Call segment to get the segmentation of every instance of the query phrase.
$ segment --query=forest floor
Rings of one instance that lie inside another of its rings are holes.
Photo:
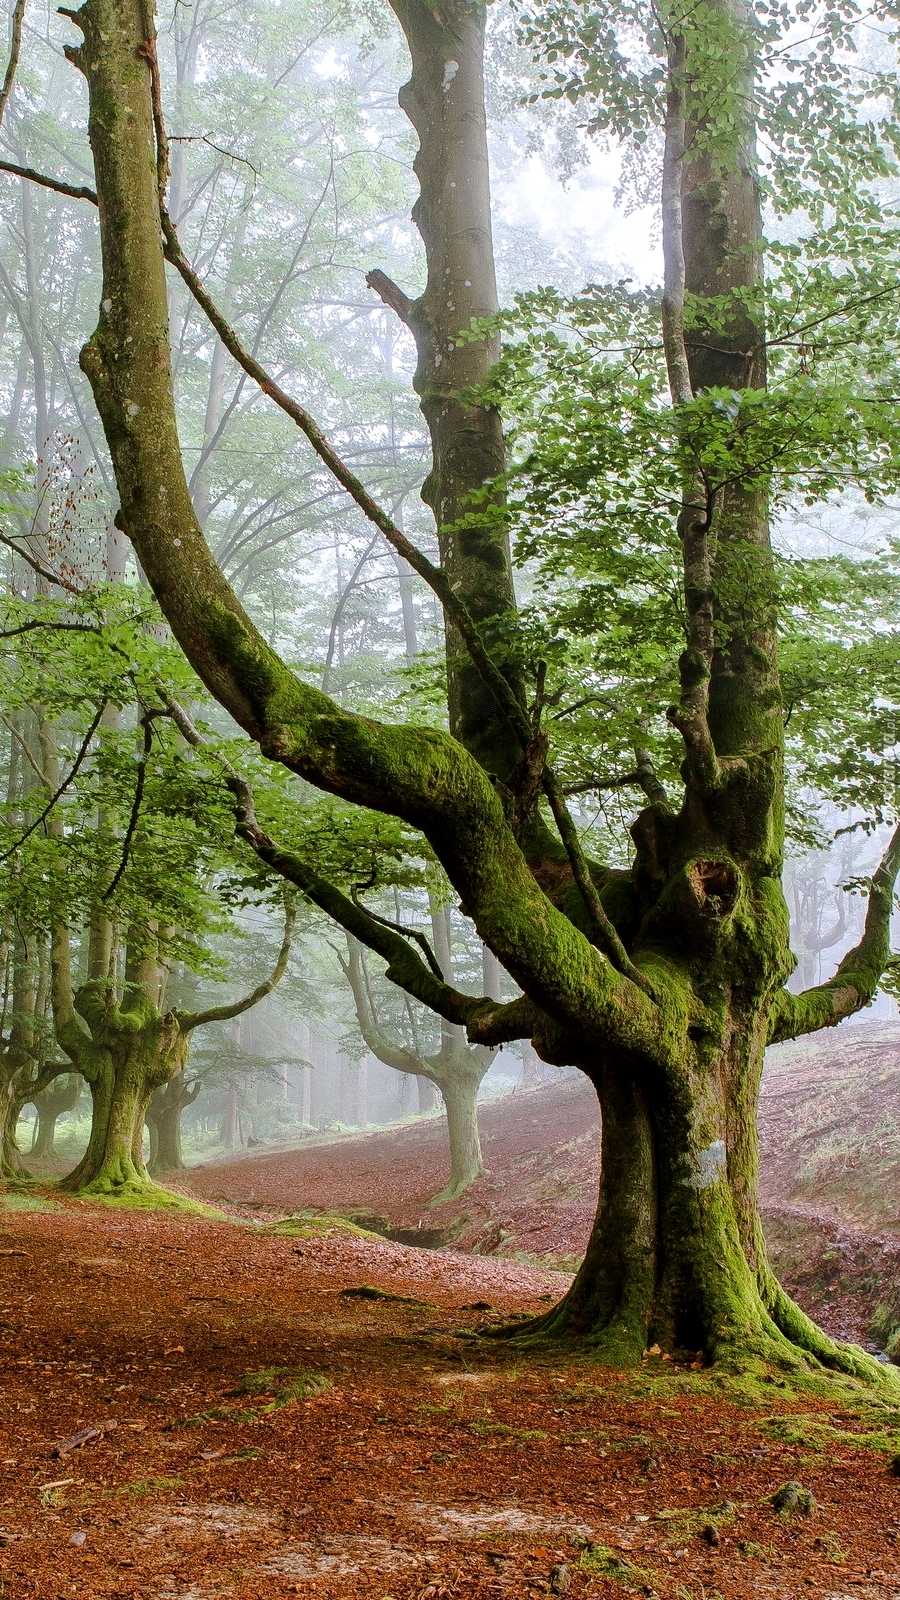
[[[308,1138],[300,1148],[253,1149],[192,1169],[175,1180],[179,1189],[249,1218],[317,1208],[339,1213],[396,1240],[572,1271],[583,1253],[594,1215],[599,1177],[599,1135],[595,1093],[581,1076],[481,1105],[480,1116],[486,1175],[455,1200],[434,1209],[428,1202],[446,1181],[446,1133],[442,1118],[422,1120],[391,1130]],[[809,1041],[805,1054],[772,1052],[761,1103],[763,1216],[772,1259],[783,1281],[802,1306],[834,1335],[870,1347],[869,1326],[877,1304],[887,1299],[900,1311],[900,1027],[849,1030],[838,1059]],[[869,1045],[864,1065],[854,1051]]]
[[[674,1600],[795,1600],[897,1600],[900,1595],[900,1480],[888,1470],[892,1450],[900,1447],[900,1416],[851,1413],[840,1393],[726,1379],[651,1359],[641,1372],[615,1373],[567,1356],[472,1336],[500,1315],[539,1311],[564,1288],[566,1277],[507,1260],[412,1248],[355,1233],[323,1215],[317,1224],[272,1224],[123,1209],[7,1193],[0,1219],[3,1292],[0,1493],[0,1593],[5,1599],[268,1600],[298,1594],[330,1600],[493,1600],[554,1593],[605,1600],[628,1593]],[[771,1498],[787,1480],[799,1480],[816,1498],[812,1515],[778,1515]]]

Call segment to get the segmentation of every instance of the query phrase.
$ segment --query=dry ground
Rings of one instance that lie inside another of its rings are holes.
[[[752,1392],[716,1388],[709,1375],[653,1367],[631,1376],[469,1335],[500,1313],[540,1310],[566,1280],[513,1262],[417,1250],[336,1231],[289,1238],[254,1224],[116,1210],[69,1201],[51,1210],[5,1210],[0,1216],[3,1328],[0,1592],[4,1599],[111,1596],[123,1600],[267,1600],[297,1594],[330,1600],[441,1600],[566,1593],[574,1599],[655,1593],[663,1600],[789,1600],[808,1593],[825,1600],[900,1598],[900,1483],[836,1399],[794,1394],[774,1383]],[[770,1497],[788,1479],[801,1479],[819,1502],[813,1515],[781,1518]],[[347,1295],[367,1284],[408,1300]],[[76,1450],[65,1442],[85,1427],[99,1430]],[[277,1404],[291,1380],[302,1397]]]

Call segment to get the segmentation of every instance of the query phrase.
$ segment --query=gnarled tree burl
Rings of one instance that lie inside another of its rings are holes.
[[[211,557],[189,501],[173,412],[161,202],[165,204],[165,144],[150,10],[140,0],[90,0],[71,17],[84,36],[71,59],[86,74],[105,275],[99,323],[82,354],[116,470],[120,518],[178,640],[207,686],[269,758],[352,803],[399,815],[427,837],[484,942],[524,990],[524,999],[503,1005],[457,993],[399,936],[370,919],[300,859],[256,832],[259,849],[357,937],[387,958],[391,978],[485,1045],[527,1036],[545,1060],[578,1065],[596,1085],[604,1114],[600,1205],[586,1260],[565,1300],[545,1319],[546,1330],[589,1338],[603,1355],[634,1360],[653,1341],[668,1349],[704,1350],[711,1359],[752,1353],[790,1361],[802,1351],[828,1365],[874,1373],[868,1357],[830,1342],[780,1291],[767,1263],[757,1209],[756,1101],[764,1045],[835,1023],[870,1001],[888,955],[888,926],[900,838],[874,877],[864,935],[830,982],[796,997],[784,987],[793,965],[782,885],[782,718],[772,612],[766,496],[736,483],[708,501],[688,476],[681,508],[686,634],[679,704],[670,713],[685,745],[680,805],[656,798],[632,827],[636,854],[613,898],[603,871],[587,867],[546,763],[544,738],[527,708],[515,665],[497,653],[491,623],[509,610],[513,595],[501,496],[466,497],[504,462],[499,418],[458,392],[479,380],[494,354],[490,340],[455,348],[454,333],[494,307],[482,78],[483,5],[457,0],[393,0],[410,46],[412,82],[401,93],[420,138],[418,216],[428,255],[429,284],[418,302],[378,276],[374,287],[411,323],[420,353],[418,387],[433,436],[435,469],[425,491],[439,521],[442,590],[449,610],[451,734],[356,716],[298,679],[263,641]],[[663,203],[666,290],[661,314],[673,405],[685,405],[701,385],[738,390],[765,385],[763,329],[755,295],[761,271],[752,131],[738,116],[729,139],[707,158],[684,158],[698,137],[687,90],[692,46],[673,23]],[[712,336],[686,330],[685,304],[704,296],[729,306]],[[753,68],[739,0],[712,0],[749,72]],[[170,224],[162,211],[167,254],[178,257]],[[727,576],[741,563],[739,601]],[[557,827],[552,833],[539,797],[543,791]],[[364,491],[343,478],[368,514]]]

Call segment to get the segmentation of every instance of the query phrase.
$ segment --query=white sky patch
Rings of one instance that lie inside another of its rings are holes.
[[[324,79],[345,79],[349,76],[346,61],[338,52],[336,48],[332,47],[325,50],[320,54],[315,62],[314,70],[318,76]]]
[[[494,183],[497,208],[506,222],[528,228],[574,254],[582,253],[607,263],[610,270],[643,282],[661,280],[662,258],[659,241],[653,235],[657,215],[654,208],[641,208],[626,217],[623,205],[616,202],[615,191],[619,176],[619,157],[598,147],[592,151],[590,162],[565,183],[537,153],[527,157],[507,179],[495,170]]]

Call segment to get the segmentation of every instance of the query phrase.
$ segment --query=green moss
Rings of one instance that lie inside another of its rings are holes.
[[[9,1212],[46,1212],[60,1210],[59,1206],[52,1201],[41,1196],[15,1192],[0,1193],[0,1208]]]
[[[718,1528],[732,1524],[735,1518],[735,1507],[731,1502],[725,1501],[713,1506],[696,1508],[681,1508],[661,1510],[656,1515],[656,1520],[665,1524],[666,1530],[671,1539],[678,1542],[697,1537],[708,1527]]]
[[[78,1198],[83,1201],[110,1207],[148,1211],[164,1211],[194,1216],[216,1221],[231,1220],[227,1215],[206,1203],[164,1188],[149,1181],[144,1184],[99,1190],[92,1185],[79,1192]]]
[[[341,1290],[339,1295],[343,1298],[411,1305],[431,1309],[437,1309],[432,1303],[421,1300],[415,1297],[397,1295],[367,1284],[356,1287],[349,1287]]]
[[[605,1578],[609,1581],[633,1588],[648,1585],[653,1589],[662,1581],[661,1575],[651,1569],[639,1567],[604,1544],[589,1543],[582,1553],[580,1563],[581,1567],[592,1575]]]
[[[380,1236],[360,1226],[344,1215],[334,1212],[319,1212],[311,1210],[289,1216],[272,1223],[250,1224],[257,1230],[288,1238],[308,1238],[336,1232],[342,1232],[358,1237],[373,1240],[382,1240]]]
[[[231,1393],[236,1396],[248,1395],[267,1397],[267,1403],[260,1408],[259,1414],[269,1413],[284,1406],[303,1401],[328,1392],[333,1386],[331,1380],[321,1373],[300,1369],[271,1366],[241,1376]]]
[[[151,1478],[136,1480],[114,1491],[118,1495],[128,1495],[134,1498],[144,1498],[163,1493],[184,1486],[185,1480],[181,1477],[152,1477]]]

